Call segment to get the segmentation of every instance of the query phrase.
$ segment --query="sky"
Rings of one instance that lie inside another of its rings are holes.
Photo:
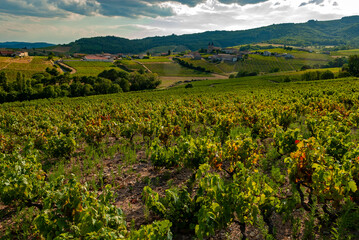
[[[311,20],[328,20],[339,19],[345,16],[359,15],[359,0],[186,0],[182,1],[174,0],[0,0],[0,42],[11,41],[38,42],[45,42],[57,44],[65,44],[84,37],[105,36],[116,36],[133,39],[155,36],[161,36],[175,34],[179,35],[184,34],[216,30],[242,30],[282,23],[299,23]]]

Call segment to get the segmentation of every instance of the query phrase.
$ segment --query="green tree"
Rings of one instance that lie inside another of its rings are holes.
[[[110,93],[110,91],[112,84],[111,80],[107,79],[99,78],[98,79],[94,86],[94,89],[97,94],[106,94]]]
[[[321,73],[320,79],[325,79],[323,80],[328,79],[334,79],[335,77],[334,78],[334,73],[328,70],[325,71]]]
[[[117,93],[122,92],[122,87],[121,89],[120,85],[115,83],[116,84],[112,84],[110,88],[110,93]]]
[[[93,91],[93,87],[89,84],[85,84],[83,87],[83,95],[86,96],[92,95]]]
[[[23,92],[26,86],[26,82],[25,77],[22,73],[18,72],[17,71],[16,83],[16,87],[15,87],[17,91],[22,92]]]
[[[357,55],[353,55],[349,57],[348,66],[348,70],[351,75],[355,76],[359,76],[359,56]]]
[[[54,86],[50,85],[48,86],[46,86],[43,91],[43,96],[46,98],[56,98],[57,96]]]
[[[53,52],[50,52],[48,55],[48,60],[53,60],[53,59],[55,55]]]
[[[131,91],[135,91],[147,89],[153,89],[157,87],[161,82],[161,80],[159,79],[157,74],[150,73],[144,74],[140,74],[136,72],[134,73],[132,73],[130,77],[130,82],[131,84],[130,89]]]
[[[74,81],[70,86],[71,96],[74,97],[82,96],[83,90],[83,86],[81,82],[79,81]]]
[[[1,89],[0,90],[0,103],[2,103],[6,102],[7,96],[7,92]]]
[[[116,83],[119,84],[123,92],[127,92],[130,91],[130,84],[128,80],[124,78],[120,78],[116,80]]]
[[[0,86],[6,91],[8,91],[9,90],[9,86],[8,79],[5,72],[0,72]]]

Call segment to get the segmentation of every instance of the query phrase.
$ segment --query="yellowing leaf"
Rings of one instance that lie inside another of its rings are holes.
[[[355,182],[354,181],[350,181],[348,184],[352,192],[356,192],[357,190],[357,186]]]
[[[266,198],[267,197],[263,194],[261,194],[260,199],[261,203],[264,203]]]

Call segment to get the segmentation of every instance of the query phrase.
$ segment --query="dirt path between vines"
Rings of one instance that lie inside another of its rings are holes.
[[[144,64],[138,61],[134,61],[144,67],[149,73],[152,73],[152,71]]]
[[[78,71],[74,68],[73,68],[66,64],[62,62],[58,61],[56,62],[59,66],[60,64],[60,67],[71,69],[70,75],[71,73],[71,75],[76,73]],[[64,69],[63,70],[65,73]]]

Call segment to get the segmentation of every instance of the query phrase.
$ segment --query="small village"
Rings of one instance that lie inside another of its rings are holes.
[[[206,60],[213,63],[218,62],[236,62],[242,60],[246,58],[251,54],[255,54],[265,56],[282,57],[286,59],[292,59],[296,58],[291,54],[287,53],[280,53],[265,51],[261,52],[257,51],[242,51],[238,48],[229,47],[227,48],[216,47],[213,42],[209,43],[207,48],[196,51],[174,52],[169,51],[167,52],[157,53],[149,54],[151,53],[143,54],[122,54],[124,53],[112,54],[108,53],[94,54],[74,53],[66,57],[67,58],[81,59],[82,61],[97,62],[113,62],[117,60],[128,59],[126,60],[139,59],[150,59],[150,57],[176,57],[195,60]],[[4,51],[0,51],[0,55],[5,56],[9,56],[16,57],[14,56],[23,57],[28,56],[28,52],[15,52],[7,50],[2,50]]]

